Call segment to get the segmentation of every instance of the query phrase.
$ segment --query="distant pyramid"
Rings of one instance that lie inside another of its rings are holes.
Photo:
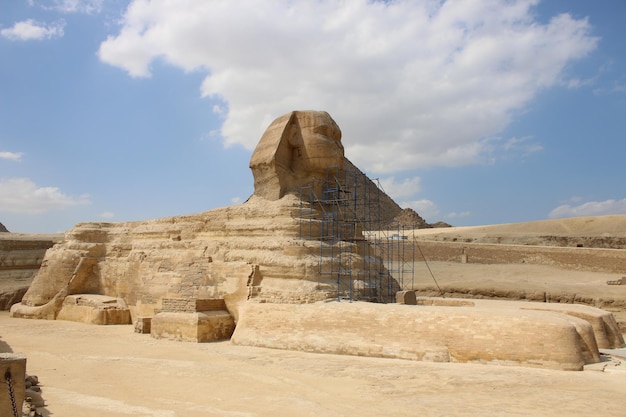
[[[0,224],[0,233],[9,233],[9,232],[6,228],[1,222]]]

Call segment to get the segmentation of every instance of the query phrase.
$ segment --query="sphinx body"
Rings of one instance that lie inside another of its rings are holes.
[[[71,294],[99,294],[122,299],[129,307],[133,317],[151,315],[161,309],[162,299],[171,297],[224,298],[231,314],[237,318],[239,304],[251,298],[278,303],[306,303],[337,297],[337,279],[322,273],[333,260],[320,257],[319,244],[314,233],[307,239],[302,239],[300,213],[303,203],[298,196],[300,188],[308,184],[319,184],[329,166],[343,167],[345,162],[340,129],[328,113],[316,111],[294,111],[275,119],[264,133],[250,160],[255,186],[254,195],[244,204],[209,211],[193,215],[126,223],[81,223],[66,233],[64,241],[56,245],[47,252],[42,266],[21,303],[13,307],[12,315],[24,317],[55,318],[63,306],[64,298]],[[398,284],[387,274],[381,282],[379,297],[392,298]],[[363,257],[373,257],[355,246],[349,261],[355,266],[355,276],[360,275],[358,266]]]

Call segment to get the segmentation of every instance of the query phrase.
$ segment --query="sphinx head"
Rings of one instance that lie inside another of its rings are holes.
[[[341,141],[341,131],[338,126],[328,113],[321,111],[293,111],[274,120],[267,129],[258,144],[251,158],[250,165],[254,178],[255,194],[271,200],[275,200],[290,192],[296,192],[303,186],[311,184],[314,180],[325,178],[328,167],[343,168],[344,151]]]

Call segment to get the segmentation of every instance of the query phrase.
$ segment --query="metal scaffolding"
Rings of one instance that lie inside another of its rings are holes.
[[[300,189],[300,239],[319,241],[319,272],[320,280],[335,283],[337,290],[337,300],[363,300],[388,303],[395,301],[395,293],[403,288],[406,282],[412,286],[414,277],[413,269],[414,247],[408,240],[409,230],[397,225],[390,231],[381,222],[381,200],[383,193],[378,180],[371,180],[363,173],[356,169],[344,169],[338,166],[329,166],[326,170],[326,177]]]

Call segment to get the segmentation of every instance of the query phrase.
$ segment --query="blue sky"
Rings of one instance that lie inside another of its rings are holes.
[[[371,177],[380,179],[384,189],[404,207],[412,207],[429,222],[445,221],[454,225],[480,225],[588,215],[626,214],[626,136],[626,1],[622,0],[471,0],[405,0],[389,1],[343,0],[213,0],[10,0],[0,4],[0,221],[13,233],[56,233],[86,221],[131,221],[199,212],[242,202],[254,191],[248,164],[252,150],[271,120],[293,109],[327,110],[341,127],[346,156]]]

